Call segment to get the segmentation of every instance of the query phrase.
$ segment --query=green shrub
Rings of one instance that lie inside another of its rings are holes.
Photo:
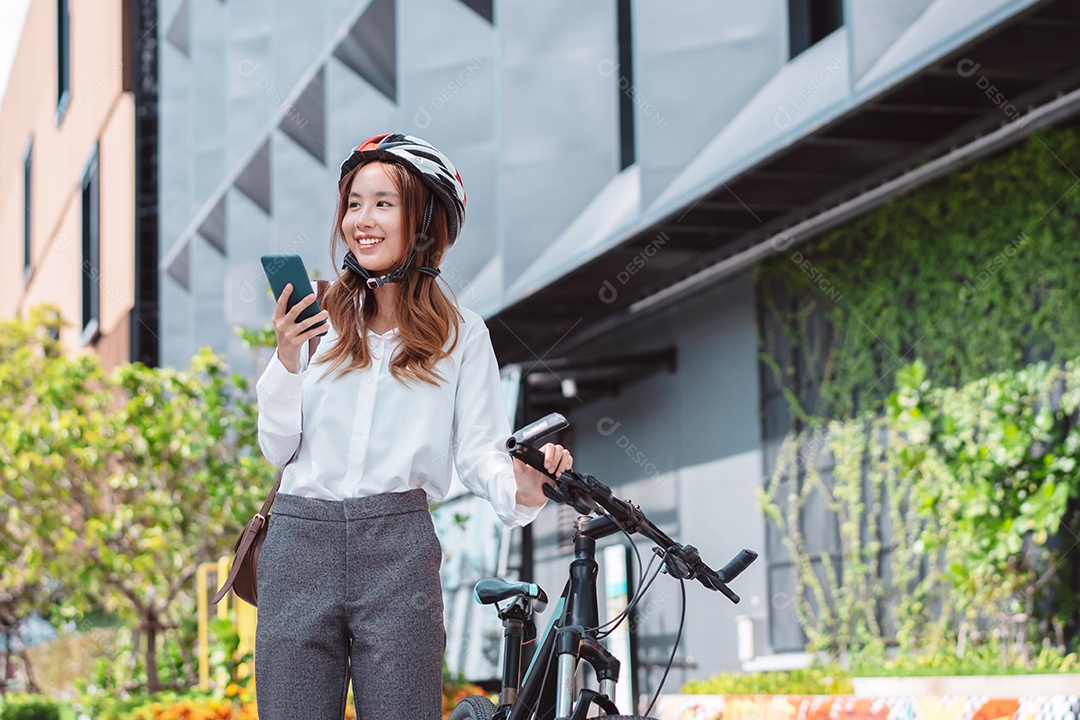
[[[851,675],[866,677],[901,676],[951,676],[1080,673],[1080,658],[1076,653],[1064,654],[1053,648],[1043,648],[1036,654],[1028,659],[1028,664],[1024,666],[1023,659],[1017,652],[1007,656],[999,643],[979,645],[958,658],[954,652],[924,652],[912,655],[905,654],[879,662],[868,662],[855,665],[852,669]]]
[[[29,695],[19,696],[9,695],[3,699],[3,705],[0,709],[0,720],[61,720],[61,709],[58,704],[42,696]]]
[[[706,680],[688,682],[681,690],[686,694],[715,694],[744,695],[767,694],[817,695],[850,694],[853,690],[846,672],[836,667],[813,667],[804,669],[779,672],[742,673],[722,673]]]

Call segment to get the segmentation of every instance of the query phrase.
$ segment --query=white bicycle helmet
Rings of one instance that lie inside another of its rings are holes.
[[[448,219],[449,245],[453,245],[459,235],[465,219],[466,196],[460,175],[450,160],[433,146],[422,139],[402,134],[381,134],[368,139],[356,147],[341,165],[339,183],[358,165],[365,161],[377,160],[398,163],[413,171],[446,206]]]

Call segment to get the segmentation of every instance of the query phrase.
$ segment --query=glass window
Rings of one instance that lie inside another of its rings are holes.
[[[842,0],[788,0],[789,8],[789,39],[790,57],[795,57],[831,33],[843,24]]]
[[[98,147],[95,145],[83,176],[81,197],[82,217],[82,307],[83,345],[95,342],[100,332],[100,191]]]
[[[24,153],[24,194],[23,198],[24,208],[23,218],[24,222],[23,244],[24,262],[24,277],[28,278],[31,272],[33,263],[32,250],[32,156],[33,142],[31,138]]]
[[[57,0],[57,102],[56,123],[60,125],[70,101],[70,27],[69,0]]]
[[[617,83],[619,95],[620,151],[620,170],[625,169],[635,162],[635,136],[633,90],[633,66],[631,12],[631,0],[617,0],[617,26],[618,74]]]

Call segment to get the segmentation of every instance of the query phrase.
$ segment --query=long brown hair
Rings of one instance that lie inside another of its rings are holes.
[[[421,381],[437,385],[444,379],[435,367],[456,348],[461,317],[456,306],[435,278],[421,272],[409,271],[401,283],[395,314],[400,344],[390,361],[391,373],[401,382]],[[322,378],[341,368],[342,375],[369,367],[371,360],[367,339],[369,325],[378,315],[377,292],[367,287],[364,280],[350,270],[339,270],[336,279],[320,302],[341,337],[316,363],[330,363]],[[438,267],[448,247],[448,226],[445,205],[436,198],[427,237],[420,236],[420,223],[430,191],[422,181],[401,165],[386,161],[385,166],[401,197],[402,223],[401,231],[416,249],[415,266]],[[341,226],[348,204],[348,197],[354,177],[363,165],[359,165],[340,181],[336,218],[331,238],[331,256],[335,267],[339,267],[338,250],[347,249]],[[402,262],[411,250],[408,244],[398,262]]]

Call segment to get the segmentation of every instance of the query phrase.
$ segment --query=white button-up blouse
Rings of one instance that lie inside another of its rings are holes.
[[[422,381],[405,385],[390,374],[390,359],[399,342],[396,328],[382,335],[368,332],[372,361],[370,367],[341,376],[340,370],[323,378],[328,365],[309,364],[306,343],[301,351],[300,373],[289,373],[275,353],[257,384],[259,444],[266,458],[277,468],[288,462],[299,447],[296,459],[285,468],[279,492],[331,500],[422,488],[432,500],[442,500],[450,490],[452,462],[464,486],[490,502],[505,525],[518,526],[530,523],[542,508],[517,505],[513,464],[504,447],[510,431],[495,355],[482,317],[462,307],[458,341],[451,355],[436,367],[445,379],[438,387]],[[338,341],[338,334],[331,326],[316,350],[315,359],[323,355]]]

